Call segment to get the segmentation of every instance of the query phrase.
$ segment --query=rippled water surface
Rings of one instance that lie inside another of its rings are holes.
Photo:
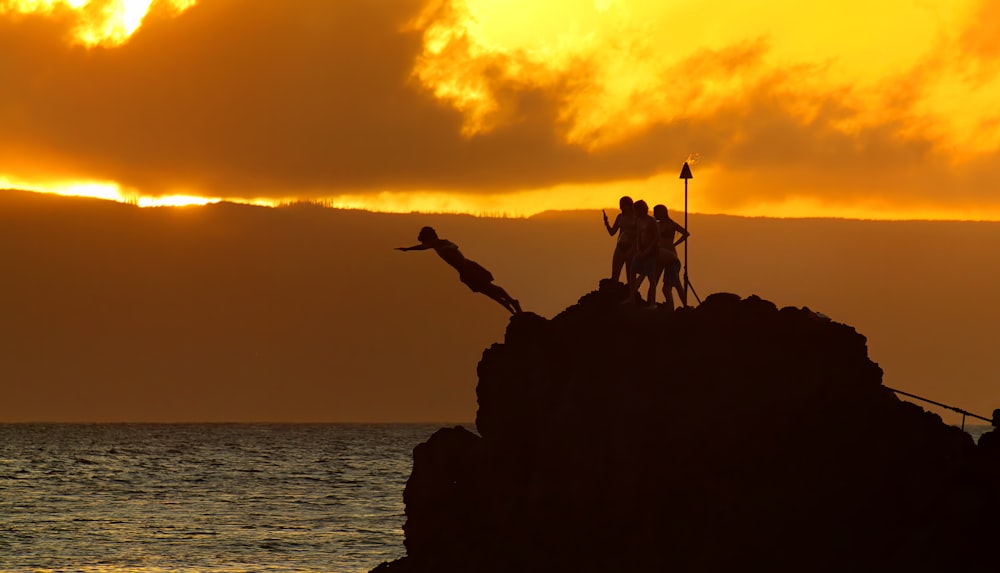
[[[30,425],[0,425],[0,572],[48,570],[127,572],[191,571],[299,571],[337,573],[368,571],[379,563],[403,555],[403,489],[412,465],[412,448],[429,437],[440,425]]]

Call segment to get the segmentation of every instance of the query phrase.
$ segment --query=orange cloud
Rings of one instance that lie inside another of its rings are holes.
[[[680,163],[693,151],[705,158],[696,169],[697,211],[790,214],[1000,218],[997,163],[1000,117],[992,105],[1000,93],[996,70],[1000,50],[988,26],[995,9],[985,2],[848,2],[832,8],[779,0],[753,4],[623,0],[531,2],[524,0],[436,0],[257,3],[216,0],[186,7],[181,17],[161,17],[155,3],[126,43],[84,50],[64,40],[77,23],[56,9],[48,17],[0,15],[0,53],[17,54],[0,72],[8,89],[0,94],[0,177],[18,181],[112,182],[129,195],[189,195],[280,200],[318,198],[344,205],[528,214],[552,207],[597,207],[614,204],[620,193],[647,193],[676,183]]]

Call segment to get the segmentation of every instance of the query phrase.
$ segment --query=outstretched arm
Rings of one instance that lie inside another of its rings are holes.
[[[420,244],[409,247],[398,247],[394,250],[406,251],[419,250],[425,250],[433,248],[431,245],[425,244]]]

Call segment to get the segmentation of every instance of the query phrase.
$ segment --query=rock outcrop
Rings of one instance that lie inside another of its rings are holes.
[[[479,365],[477,435],[460,427],[441,429],[414,450],[414,468],[405,490],[407,557],[377,567],[375,573],[614,572],[622,571],[925,572],[999,570],[993,542],[999,540],[1000,472],[967,435],[881,386],[881,369],[868,358],[865,337],[806,308],[781,308],[759,298],[715,293],[696,308],[652,311],[621,304],[624,286],[606,281],[551,321],[527,312],[511,318],[503,343],[487,348]]]

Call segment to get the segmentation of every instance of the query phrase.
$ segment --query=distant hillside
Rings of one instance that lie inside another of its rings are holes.
[[[455,215],[381,214],[298,205],[275,209],[232,204],[150,209],[92,199],[0,191],[0,348],[1,420],[207,420],[422,421],[469,420],[475,409],[475,366],[483,349],[500,338],[508,317],[502,307],[462,286],[453,270],[429,252],[398,253],[392,247],[414,245],[420,226],[431,225],[484,267],[530,311],[552,317],[608,275],[614,241],[604,230],[599,212],[574,212],[521,219],[486,219]],[[756,219],[691,214],[690,271],[691,284],[703,299],[712,292],[758,295],[782,305],[805,306],[852,325],[867,337],[872,357],[886,371],[886,384],[985,414],[1000,405],[994,342],[1000,339],[1000,305],[993,303],[1000,272],[992,262],[1000,248],[1000,224]]]

